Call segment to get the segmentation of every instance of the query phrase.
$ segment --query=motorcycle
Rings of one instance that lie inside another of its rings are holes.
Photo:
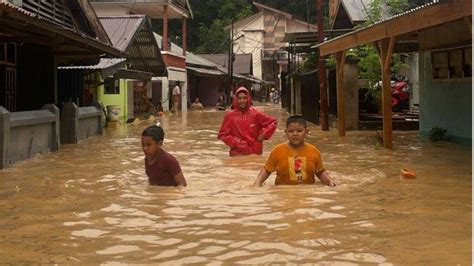
[[[391,78],[391,97],[392,109],[395,111],[401,111],[409,109],[409,87],[408,85],[409,81],[404,76],[398,75],[393,75]],[[381,90],[382,83],[380,80],[376,85]]]

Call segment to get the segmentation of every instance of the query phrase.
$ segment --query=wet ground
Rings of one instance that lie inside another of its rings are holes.
[[[394,132],[394,151],[377,147],[373,132],[349,132],[345,138],[337,137],[337,128],[324,133],[315,125],[310,126],[310,136],[306,139],[321,150],[326,169],[341,185],[335,189],[318,184],[305,186],[273,186],[274,174],[261,189],[251,187],[272,146],[284,140],[283,127],[287,114],[276,106],[266,105],[258,107],[278,118],[280,127],[271,140],[265,143],[263,156],[228,157],[228,150],[216,137],[224,113],[213,111],[191,112],[186,116],[175,115],[160,119],[166,133],[164,148],[178,158],[188,183],[187,188],[153,187],[148,185],[143,165],[140,136],[143,129],[154,122],[145,121],[136,125],[130,124],[107,129],[103,136],[90,138],[76,145],[62,145],[60,151],[38,156],[34,159],[17,163],[10,168],[0,171],[0,262],[5,263],[77,263],[84,264],[111,263],[162,263],[168,265],[191,263],[217,265],[277,263],[282,264],[310,264],[319,263],[324,265],[389,264],[471,265],[471,175],[471,147],[447,143],[431,143],[420,140],[416,132]],[[415,180],[400,179],[400,168],[412,168],[418,173]]]

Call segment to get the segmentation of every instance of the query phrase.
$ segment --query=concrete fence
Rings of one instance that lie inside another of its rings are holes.
[[[18,161],[28,159],[33,157],[37,154],[52,151],[58,151],[60,144],[60,135],[59,127],[60,113],[58,108],[52,104],[47,104],[40,110],[16,112],[10,112],[2,106],[0,106],[0,169],[3,169]]]
[[[102,134],[103,126],[102,118],[103,110],[102,104],[94,103],[94,106],[80,107],[73,103],[66,103],[63,107],[61,113],[61,143],[71,143],[76,144],[81,140],[86,139],[92,136]]]

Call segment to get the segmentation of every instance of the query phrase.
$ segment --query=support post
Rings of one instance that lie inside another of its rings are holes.
[[[47,104],[42,107],[43,110],[48,110],[56,116],[55,122],[54,122],[52,138],[52,144],[51,151],[56,151],[60,149],[60,111],[58,107],[56,105],[52,104]]]
[[[3,169],[7,167],[9,163],[8,156],[9,153],[8,150],[9,145],[10,141],[10,112],[2,106],[0,106],[0,161],[0,169]]]
[[[344,84],[344,77],[345,55],[345,51],[341,51],[336,53],[336,64],[337,86],[337,105],[338,127],[338,132],[339,136],[346,136],[345,109],[345,97],[344,93],[345,89]]]
[[[384,39],[375,44],[378,49],[381,68],[382,78],[382,102],[383,124],[383,141],[384,147],[388,149],[392,149],[393,138],[392,125],[392,115],[391,92],[391,80],[390,82],[391,73],[390,66],[393,49],[395,42],[395,38],[394,36]]]
[[[165,5],[163,7],[163,36],[162,41],[163,39],[162,50],[165,51],[169,51],[168,46],[168,7],[169,6]]]
[[[182,43],[183,55],[186,56],[187,44],[187,21],[186,17],[183,17],[182,20]]]
[[[325,58],[321,56],[321,53],[319,53],[318,58],[319,87],[320,91],[320,115],[321,113],[320,122],[321,128],[324,132],[329,130],[328,115],[327,86],[327,83],[325,61]],[[318,43],[324,43],[324,23],[323,4],[323,0],[317,0],[317,19],[318,39]]]

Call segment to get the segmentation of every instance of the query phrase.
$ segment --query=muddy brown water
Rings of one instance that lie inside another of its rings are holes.
[[[144,170],[140,139],[141,130],[153,123],[149,121],[106,129],[103,136],[94,137],[75,145],[62,145],[60,151],[36,156],[33,160],[20,162],[0,172],[0,262],[5,263],[77,263],[81,264],[150,263],[173,265],[192,263],[204,265],[263,264],[268,263],[291,264],[354,265],[360,264],[403,265],[421,264],[438,265],[471,265],[471,175],[471,147],[447,143],[431,143],[422,141],[416,132],[394,132],[394,151],[377,148],[373,132],[348,132],[345,138],[337,137],[337,128],[323,133],[317,125],[311,125],[307,141],[319,147],[327,170],[341,185],[335,189],[318,184],[305,186],[273,186],[274,174],[261,189],[250,187],[273,145],[284,140],[283,127],[287,114],[279,107],[266,104],[257,107],[279,118],[279,127],[272,139],[265,142],[263,156],[247,156],[230,158],[224,144],[215,138],[224,114],[210,110],[160,118],[166,133],[164,147],[178,158],[188,183],[187,188],[149,187]],[[418,173],[415,180],[400,179],[400,168],[412,168]]]

